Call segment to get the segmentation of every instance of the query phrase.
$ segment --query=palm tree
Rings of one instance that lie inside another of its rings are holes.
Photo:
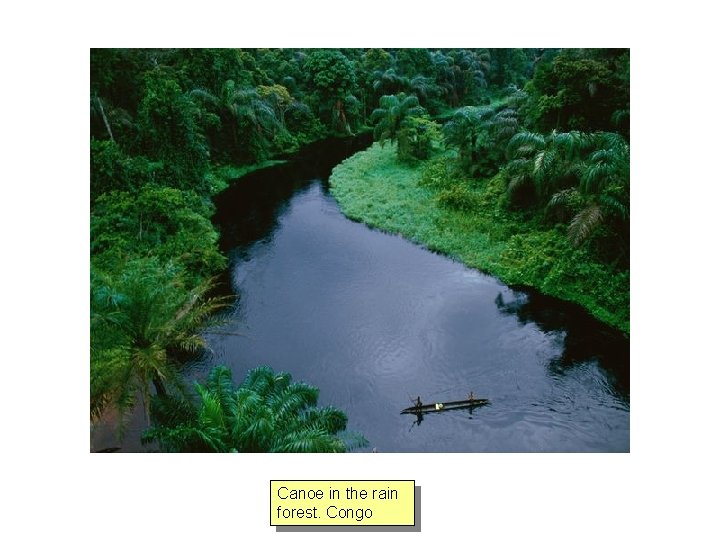
[[[210,372],[205,386],[196,382],[197,403],[175,398],[156,399],[153,410],[154,426],[145,432],[144,442],[156,441],[164,451],[237,452],[342,452],[368,443],[360,435],[344,433],[347,422],[346,414],[333,407],[316,408],[319,389],[304,383],[293,383],[291,375],[285,372],[275,373],[270,367],[260,366],[250,371],[242,384],[235,389],[230,369],[224,366],[217,366]]]
[[[266,154],[273,136],[281,126],[273,106],[259,94],[255,88],[248,88],[240,87],[232,80],[227,80],[217,96],[205,89],[195,89],[190,92],[190,96],[210,104],[217,112],[224,127],[229,128],[235,150],[244,145],[250,146],[253,159],[262,159]]]
[[[409,78],[399,75],[392,67],[384,71],[377,70],[373,73],[374,81],[372,85],[375,95],[392,95],[407,90],[409,86]]]
[[[442,51],[438,51],[430,54],[436,76],[437,84],[441,87],[446,95],[448,95],[450,105],[454,107],[458,105],[460,100],[458,92],[458,79],[460,75],[460,68],[454,64],[454,60],[451,56],[445,55]]]
[[[489,51],[485,49],[477,51],[464,50],[456,51],[451,53],[455,60],[455,64],[459,70],[460,76],[458,80],[460,83],[460,96],[461,98],[471,93],[478,88],[484,88],[487,86],[486,75],[490,70],[491,58]]]
[[[182,385],[177,375],[174,361],[180,354],[198,351],[204,346],[204,340],[198,330],[210,323],[212,314],[225,304],[225,299],[207,296],[214,283],[207,281],[190,290],[186,289],[180,267],[170,263],[163,265],[154,257],[129,261],[118,276],[93,276],[91,291],[91,374],[95,375],[91,400],[91,416],[97,417],[105,406],[114,402],[122,412],[133,405],[137,391],[142,395],[147,412],[151,383],[158,395],[167,394],[168,384],[179,389]]]
[[[437,84],[443,88],[449,97],[451,107],[461,104],[463,99],[477,90],[487,86],[486,75],[490,67],[490,56],[489,51],[485,50],[476,51],[460,50],[444,54],[441,50],[431,54],[433,64],[436,75]]]
[[[372,112],[371,121],[376,123],[374,130],[374,138],[383,144],[387,140],[395,142],[404,120],[408,117],[413,116],[421,116],[425,112],[423,108],[419,106],[418,98],[413,95],[407,96],[403,93],[396,95],[386,95],[381,97],[379,107]]]
[[[273,108],[281,129],[286,131],[286,114],[290,111],[297,111],[305,114],[309,113],[309,107],[305,104],[297,100],[292,96],[287,87],[277,84],[270,86],[259,86],[257,89],[258,96]]]
[[[443,89],[436,85],[432,78],[418,75],[410,79],[408,87],[410,92],[418,96],[419,100],[424,103],[427,104],[428,99],[441,95],[444,91]]]
[[[481,135],[486,131],[488,124],[494,113],[493,109],[489,107],[465,106],[456,111],[451,120],[442,127],[446,145],[457,147],[461,164],[464,169],[469,170],[477,160],[480,149]]]
[[[594,148],[583,165],[577,190],[581,196],[583,207],[573,215],[568,228],[568,237],[574,246],[578,246],[587,240],[604,224],[608,224],[612,221],[617,222],[614,228],[623,230],[629,219],[629,145],[620,135],[612,133],[597,133],[592,138]],[[548,206],[567,206],[573,195],[572,191],[566,190],[554,195]],[[629,250],[629,245],[623,247]],[[619,238],[625,237],[620,233]]]
[[[458,109],[444,128],[445,145],[458,148],[461,169],[475,176],[491,177],[496,173],[505,156],[505,147],[508,141],[517,131],[519,127],[519,122],[516,110],[510,107],[486,107],[469,106]]]
[[[512,196],[524,187],[533,186],[536,199],[544,205],[555,192],[577,185],[584,166],[582,159],[591,145],[590,135],[580,132],[558,133],[554,131],[548,137],[537,133],[527,132],[519,132],[508,141],[507,150],[510,160],[506,168],[508,175],[508,193]]]
[[[567,234],[573,245],[578,246],[590,238],[602,225],[613,222],[612,229],[621,230],[627,225],[629,217],[629,146],[623,137],[614,133],[585,133],[579,132],[555,133],[545,136],[535,133],[523,132],[515,135],[508,143],[508,153],[512,158],[505,170],[508,177],[508,193],[512,197],[532,185],[537,201],[547,205],[548,210],[570,216]]]

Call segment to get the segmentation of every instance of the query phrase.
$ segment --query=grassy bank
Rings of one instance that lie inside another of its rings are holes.
[[[217,165],[211,167],[207,174],[207,179],[212,187],[212,193],[215,194],[226,189],[233,182],[253,172],[270,167],[285,163],[288,160],[272,159],[257,163],[241,165],[231,165],[233,164]]]
[[[411,167],[397,162],[394,146],[387,145],[383,149],[376,143],[369,149],[354,155],[335,168],[330,179],[331,191],[348,217],[389,232],[398,234],[438,252],[446,254],[476,268],[496,276],[508,284],[530,286],[550,295],[580,304],[598,319],[629,334],[629,272],[616,272],[594,260],[585,249],[572,247],[566,239],[564,225],[547,228],[538,221],[520,213],[509,212],[503,202],[505,185],[500,175],[486,181],[431,182],[442,175],[443,163],[434,165],[434,171],[423,180],[424,166]]]

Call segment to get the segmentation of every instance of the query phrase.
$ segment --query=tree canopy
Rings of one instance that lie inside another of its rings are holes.
[[[91,416],[95,420],[108,406],[126,410],[141,396],[147,404],[153,392],[177,400],[185,395],[176,370],[185,351],[202,348],[201,329],[225,301],[213,295],[213,280],[228,264],[218,245],[218,233],[212,223],[212,196],[229,185],[224,171],[261,166],[268,160],[291,155],[305,145],[327,137],[372,132],[378,142],[396,145],[396,159],[426,172],[426,188],[439,190],[438,201],[461,212],[476,212],[471,186],[503,185],[497,197],[507,212],[531,222],[539,230],[561,230],[568,244],[623,273],[629,268],[630,55],[628,49],[92,49],[90,54]],[[257,370],[239,388],[231,388],[229,372],[216,370],[206,384],[195,387],[199,400],[177,405],[184,415],[180,424],[165,417],[148,436],[169,449],[213,449],[265,451],[340,450],[348,447],[337,437],[347,420],[340,411],[314,409],[316,390],[290,382],[289,375]]]

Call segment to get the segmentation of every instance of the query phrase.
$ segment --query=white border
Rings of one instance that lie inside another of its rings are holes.
[[[1,528],[16,537],[96,536],[106,538],[272,538],[276,533],[266,524],[269,478],[412,478],[423,488],[422,537],[445,539],[474,534],[497,538],[633,538],[655,535],[697,538],[711,536],[716,499],[702,490],[716,487],[714,395],[718,372],[714,336],[717,166],[709,163],[717,138],[709,131],[717,126],[715,18],[697,2],[636,5],[628,2],[516,2],[491,5],[465,2],[419,3],[365,1],[360,3],[269,2],[250,7],[246,3],[130,2],[81,6],[38,2],[12,5],[3,16],[3,116],[0,144],[4,154],[2,221],[5,333],[3,407],[5,517]],[[289,456],[92,455],[88,453],[88,165],[87,124],[88,52],[91,46],[164,46],[183,46],[631,46],[632,65],[632,452],[626,455],[413,454],[409,455]]]

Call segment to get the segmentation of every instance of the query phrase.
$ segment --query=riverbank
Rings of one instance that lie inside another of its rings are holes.
[[[212,166],[205,177],[212,187],[212,194],[214,195],[228,188],[231,183],[240,179],[245,176],[254,172],[286,163],[287,159],[270,159],[258,163],[238,165],[230,164],[216,165]]]
[[[597,319],[629,335],[629,272],[616,272],[594,260],[583,248],[573,248],[566,239],[563,225],[544,230],[534,221],[506,210],[503,203],[504,183],[499,175],[487,181],[464,182],[442,189],[435,188],[422,181],[424,166],[408,166],[397,161],[394,146],[388,145],[382,148],[377,144],[349,158],[335,168],[330,178],[331,191],[343,211],[349,218],[403,237],[461,261],[466,265],[494,275],[509,285],[529,286],[549,295],[581,305]]]

